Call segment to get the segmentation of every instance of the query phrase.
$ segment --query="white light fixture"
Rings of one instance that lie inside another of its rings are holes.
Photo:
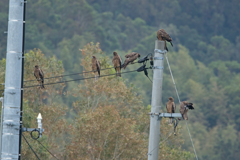
[[[42,129],[42,121],[41,123],[42,117],[40,112],[37,118],[38,128]]]

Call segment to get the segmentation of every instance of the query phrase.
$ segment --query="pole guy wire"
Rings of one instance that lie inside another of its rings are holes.
[[[37,158],[39,160],[40,160],[40,159],[36,153],[31,146],[25,137],[23,133],[22,135],[23,137],[26,142],[30,148]]]
[[[179,103],[181,103],[179,95],[177,89],[174,79],[174,77],[173,77],[169,62],[167,56],[167,54],[165,54],[165,55],[168,65],[171,76],[175,87],[176,93],[178,97]],[[197,154],[194,146],[190,131],[186,120],[185,121],[188,131],[189,135],[193,148],[196,158],[198,160]]]
[[[52,156],[58,160],[60,160],[50,152],[39,140],[35,140],[42,145]]]

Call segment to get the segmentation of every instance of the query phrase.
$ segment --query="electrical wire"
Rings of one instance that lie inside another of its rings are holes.
[[[43,84],[46,85],[51,85],[56,84],[69,82],[76,81],[84,80],[89,79],[96,78],[94,77],[86,77],[88,78],[84,78],[69,80],[63,81],[51,83]],[[113,74],[102,75],[98,78],[103,77],[115,75],[117,74],[115,73]],[[123,72],[120,74],[123,74],[138,71],[136,70],[132,70],[134,71],[129,71]],[[31,86],[26,86],[22,88],[29,88],[38,86],[40,85],[33,85]],[[2,91],[1,89],[0,91]]]
[[[59,160],[59,159],[50,152],[40,141],[36,139],[36,141],[42,145],[53,157]]]
[[[36,153],[31,146],[25,137],[23,133],[22,135],[23,137],[30,148],[37,158],[39,160],[40,160],[40,159]]]
[[[50,85],[62,83],[70,82],[74,81],[78,81],[82,80],[96,78],[94,77],[86,77],[88,78],[84,78],[69,80],[63,81],[51,83],[43,84],[46,85]],[[98,78],[103,77],[115,75],[117,74],[115,72],[114,74],[102,75]],[[40,86],[38,85],[33,85],[31,86],[26,86],[22,88],[30,88]],[[138,70],[135,70],[131,71],[121,72],[121,74],[123,74],[137,71]],[[0,92],[3,91],[5,90],[0,90]],[[149,69],[151,68],[146,68]]]
[[[168,65],[171,76],[175,87],[176,93],[178,97],[179,103],[181,103],[177,88],[175,83],[174,78],[172,74],[172,73],[169,62],[167,56],[167,54],[164,54],[166,58]],[[186,120],[185,121],[188,131],[189,135],[193,148],[196,158],[198,160],[197,154],[194,146],[190,131]]]
[[[84,71],[82,72],[69,74],[57,76],[49,77],[43,79],[49,79],[63,77],[67,76],[78,75],[88,73],[95,72],[93,71]],[[117,68],[115,67],[110,67],[108,68],[100,69],[100,71],[106,70],[114,68]],[[24,82],[36,81],[36,79],[32,79],[34,80],[25,80]],[[139,63],[137,62],[132,62],[134,63],[130,63],[130,66],[132,64]],[[120,67],[122,66],[117,66]]]
[[[151,82],[152,83],[153,83],[151,79],[147,76],[148,78]]]

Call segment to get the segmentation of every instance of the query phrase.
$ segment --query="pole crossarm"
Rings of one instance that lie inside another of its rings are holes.
[[[22,128],[22,132],[27,132],[36,131],[43,132],[44,130],[45,129],[35,128]]]
[[[163,118],[161,117],[172,118],[182,118],[182,117],[181,113],[162,113],[158,116],[160,117]]]

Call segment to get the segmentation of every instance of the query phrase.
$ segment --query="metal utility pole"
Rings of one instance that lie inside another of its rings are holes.
[[[164,43],[166,42],[157,40],[155,42],[154,58],[153,75],[152,100],[151,104],[150,123],[150,130],[149,139],[148,156],[148,160],[158,160],[159,149],[160,131],[160,121],[162,117],[167,117],[171,118],[176,117],[180,118],[183,116],[179,113],[161,113],[162,92],[163,73],[164,59],[164,54],[166,54],[166,50],[164,48]]]
[[[164,41],[155,40],[155,45],[154,58],[153,77],[152,96],[151,108],[150,119],[150,130],[149,139],[148,156],[148,160],[157,160],[158,158],[159,145],[160,135],[160,120],[159,115],[161,111],[162,93],[163,72],[164,56]]]
[[[16,160],[20,157],[19,152],[20,134],[21,122],[20,118],[21,110],[20,103],[21,105],[21,84],[22,74],[23,42],[23,24],[25,23],[23,19],[24,15],[24,8],[25,0],[9,0],[9,10],[8,31],[7,44],[6,65],[5,82],[4,99],[3,122],[2,120],[3,129],[2,127],[1,156],[1,160],[5,160],[9,159]]]

